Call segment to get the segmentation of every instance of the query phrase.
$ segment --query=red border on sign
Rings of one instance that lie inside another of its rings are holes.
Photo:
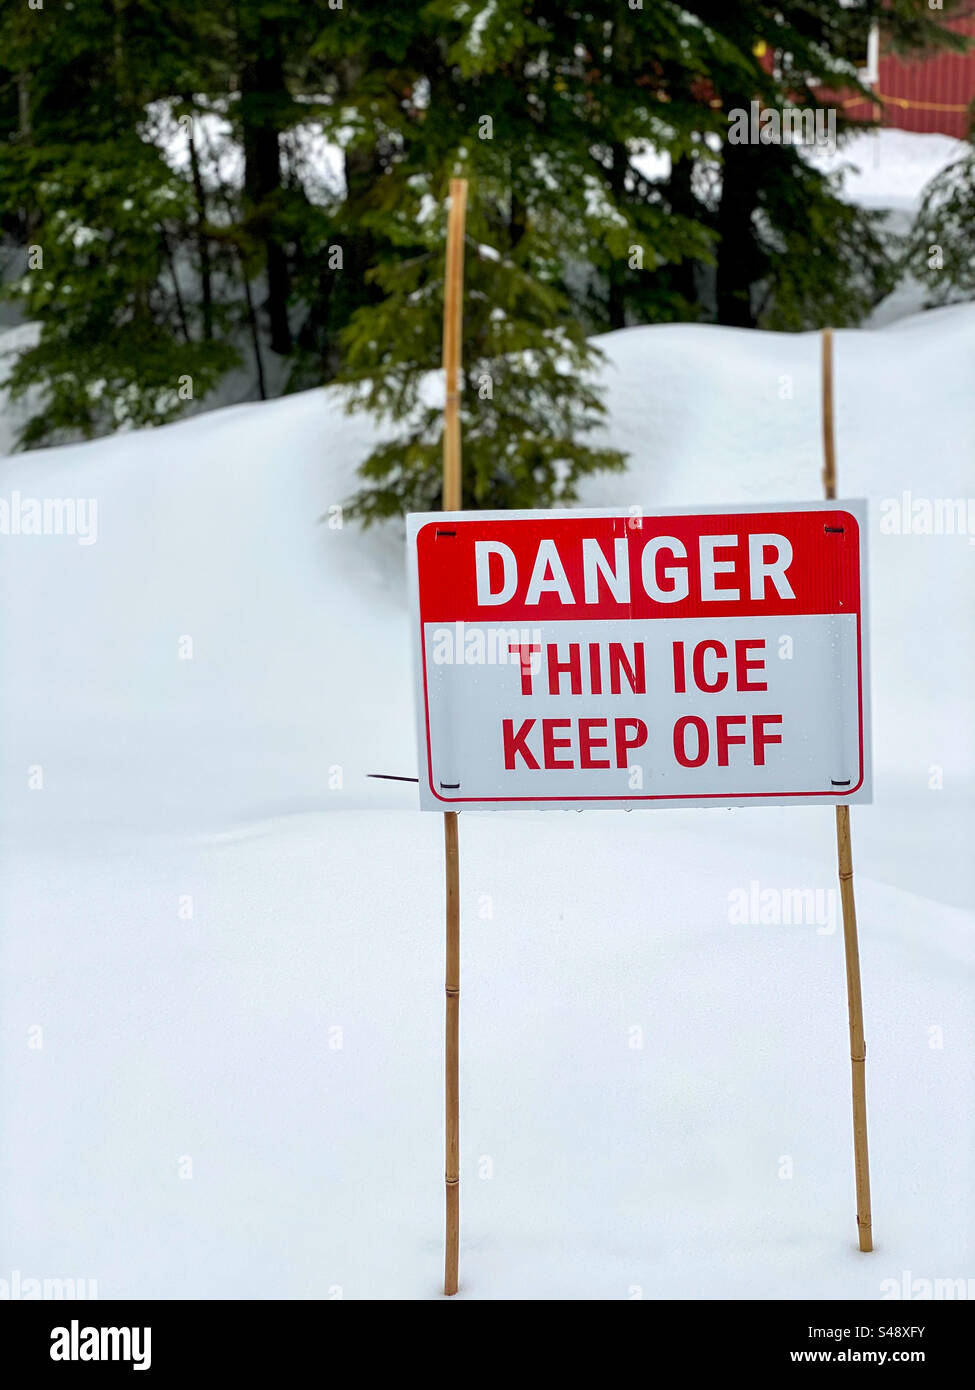
[[[864,779],[862,635],[861,593],[858,583],[856,594],[857,691],[859,776],[855,785],[844,789],[834,788],[818,791],[718,792],[709,793],[695,792],[670,794],[612,795],[549,795],[444,797],[433,787],[424,617],[420,613],[420,652],[423,682],[425,738],[427,759],[427,785],[432,796],[445,806],[471,803],[480,804],[543,803],[572,804],[582,802],[608,802],[621,804],[648,801],[670,802],[715,800],[719,801],[796,798],[809,799],[826,797],[834,799],[852,795],[862,787]],[[859,523],[855,515],[837,508],[835,514],[848,519],[856,529],[858,573],[862,563]],[[830,514],[831,508],[813,510],[813,515]],[[443,625],[457,620],[446,618],[434,620]],[[707,518],[709,522],[722,519],[711,513]],[[653,517],[646,520],[668,519]],[[731,512],[728,516],[742,515]]]

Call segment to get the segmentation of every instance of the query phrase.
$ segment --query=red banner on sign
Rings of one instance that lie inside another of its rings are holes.
[[[560,516],[556,527],[550,519],[429,522],[417,532],[420,608],[424,622],[523,622],[562,619],[662,619],[855,613],[859,607],[859,527],[850,511],[732,512],[702,516],[584,517]],[[824,544],[828,544],[830,564],[823,564]]]

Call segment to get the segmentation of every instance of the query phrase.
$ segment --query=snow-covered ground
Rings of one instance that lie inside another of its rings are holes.
[[[436,1297],[442,1264],[442,825],[415,810],[415,788],[366,779],[367,772],[415,772],[401,525],[369,533],[321,521],[349,494],[374,428],[325,391],[216,411],[170,427],[0,461],[0,497],[94,500],[98,537],[0,535],[0,828],[4,839],[0,1107],[0,1276],[97,1279],[99,1296]],[[840,495],[868,497],[876,803],[852,813],[866,1018],[875,1254],[856,1251],[844,967],[830,810],[462,815],[462,1297],[882,1297],[884,1280],[973,1278],[973,816],[973,534],[890,534],[891,499],[966,498],[972,491],[974,305],[836,336]],[[820,494],[818,338],[669,325],[604,337],[610,440],[631,453],[628,473],[589,484],[584,503],[619,507],[815,498]],[[823,913],[806,925],[735,921],[734,894],[822,889]]]

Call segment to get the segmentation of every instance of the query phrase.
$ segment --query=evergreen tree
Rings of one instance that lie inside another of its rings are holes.
[[[951,303],[975,298],[975,134],[968,149],[935,177],[926,188],[905,255],[902,269],[912,274],[929,290],[927,307],[938,307]]]
[[[830,105],[830,92],[856,90],[870,22],[881,20],[886,42],[904,50],[965,45],[942,27],[962,0],[935,10],[917,0],[529,0],[355,0],[211,0],[108,0],[36,11],[13,4],[0,11],[0,230],[8,292],[40,326],[40,341],[20,354],[9,382],[15,396],[36,388],[40,401],[22,436],[27,445],[167,419],[219,382],[242,348],[253,352],[258,394],[343,377],[359,400],[392,417],[397,434],[369,460],[358,508],[365,518],[435,501],[439,487],[439,416],[421,385],[439,365],[444,193],[452,173],[471,179],[464,411],[471,502],[481,506],[571,499],[580,476],[620,460],[593,441],[601,405],[591,376],[598,356],[586,333],[686,317],[787,329],[856,322],[890,287],[896,266],[877,217],[841,201],[834,184],[790,144],[738,145],[728,139],[732,111]],[[960,169],[930,192],[922,234],[943,245],[958,293],[969,284],[967,262],[955,249],[966,215],[967,175]],[[301,150],[323,136],[341,148],[345,186],[322,188]],[[218,174],[201,135],[218,121],[224,132]],[[175,122],[185,122],[185,160],[173,157]]]
[[[249,278],[260,284],[262,297],[257,309],[261,328],[267,330],[270,349],[281,357],[290,357],[295,347],[293,320],[302,346],[314,340],[315,300],[321,293],[327,298],[329,282],[319,271],[325,257],[335,210],[312,203],[295,166],[288,167],[287,152],[292,137],[326,110],[318,97],[331,84],[331,73],[317,62],[313,47],[322,19],[343,21],[343,12],[322,0],[311,6],[305,0],[233,0],[232,87],[235,99],[228,106],[235,135],[243,154],[243,179],[235,235]]]
[[[12,195],[32,204],[32,243],[28,248],[26,271],[9,293],[22,302],[27,317],[41,321],[40,341],[20,354],[7,381],[14,400],[39,385],[43,399],[25,427],[21,442],[28,445],[96,435],[122,427],[161,423],[183,410],[183,402],[209,391],[236,356],[226,344],[204,340],[189,304],[181,293],[170,236],[187,218],[186,189],[162,163],[156,151],[132,137],[103,144],[30,147],[0,151],[0,179]]]
[[[19,87],[17,136],[0,145],[0,179],[6,206],[21,209],[26,268],[7,291],[41,327],[39,341],[20,355],[7,381],[13,399],[39,388],[40,403],[22,432],[21,443],[31,445],[162,421],[182,411],[184,401],[206,393],[236,358],[228,344],[205,338],[181,280],[177,254],[189,219],[188,188],[172,171],[141,128],[146,106],[157,95],[164,68],[147,61],[158,42],[170,56],[180,51],[161,6],[148,4],[131,8],[76,6],[48,23],[47,12],[6,13],[0,35],[4,80]],[[82,140],[76,127],[78,108],[85,110]]]
[[[714,223],[718,234],[717,317],[722,324],[798,329],[856,322],[891,289],[897,275],[892,249],[880,230],[880,216],[846,204],[839,196],[838,182],[815,171],[793,144],[736,144],[725,138],[721,148],[720,194]],[[801,5],[780,6],[775,0],[687,0],[687,6],[714,39],[704,71],[715,103],[728,121],[734,111],[748,111],[753,100],[781,115],[793,107],[815,111],[836,99],[829,94],[845,90],[870,95],[858,76],[872,22],[881,22],[886,41],[897,49],[964,47],[965,40],[943,28],[946,11],[931,11],[926,0],[804,0]],[[841,109],[835,113],[839,139],[853,127]],[[946,10],[957,8],[958,0],[947,0]]]
[[[357,311],[343,337],[353,405],[363,403],[405,428],[375,451],[362,469],[367,485],[354,502],[354,512],[368,520],[407,508],[434,506],[440,497],[440,410],[423,401],[423,383],[440,363],[442,299],[443,196],[450,174],[465,173],[471,181],[469,257],[462,355],[467,388],[461,401],[465,446],[465,502],[478,507],[543,505],[574,500],[578,479],[596,469],[621,467],[621,455],[585,441],[602,413],[592,376],[599,354],[585,342],[585,302],[592,299],[592,271],[638,254],[656,262],[662,242],[676,261],[698,230],[635,196],[623,180],[615,203],[606,198],[604,164],[628,138],[625,113],[596,89],[604,84],[591,58],[592,15],[582,7],[500,0],[486,13],[436,0],[390,37],[385,14],[359,11],[365,37],[346,29],[340,37],[364,52],[373,41],[387,50],[395,42],[399,65],[395,80],[360,95],[362,123],[380,131],[388,154],[384,173],[363,218],[384,254],[371,278],[383,297]]]
[[[463,505],[482,509],[561,505],[575,500],[579,478],[592,471],[622,467],[621,454],[584,442],[603,412],[590,376],[600,355],[588,344],[562,290],[532,271],[532,244],[544,232],[532,225],[513,248],[509,234],[501,251],[489,188],[478,178],[469,212],[463,335]],[[441,505],[441,450],[443,405],[432,373],[441,356],[445,240],[441,199],[425,188],[413,187],[412,197],[400,202],[399,213],[419,220],[422,241],[404,257],[385,260],[375,274],[384,295],[376,305],[357,310],[344,336],[351,404],[364,406],[402,428],[376,448],[360,470],[367,485],[353,502],[352,513],[367,522],[412,510],[427,510]]]

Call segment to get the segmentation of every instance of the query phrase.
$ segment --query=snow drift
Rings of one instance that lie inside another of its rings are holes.
[[[436,1294],[441,1257],[441,918],[440,818],[415,812],[415,788],[366,780],[370,771],[415,772],[401,526],[368,533],[337,522],[375,428],[324,389],[266,404],[223,409],[162,429],[3,460],[0,498],[94,501],[98,536],[0,534],[0,695],[6,852],[0,1274],[97,1278],[100,1296],[417,1297]],[[462,1294],[478,1297],[882,1296],[884,1279],[971,1275],[972,1027],[973,541],[955,503],[971,492],[973,305],[836,336],[839,495],[868,499],[876,805],[853,812],[864,973],[876,1255],[856,1253],[842,954],[828,810],[465,815],[462,820]],[[608,441],[630,452],[628,472],[588,484],[585,504],[642,508],[816,498],[820,493],[819,338],[670,325],[605,336]],[[775,893],[821,890],[815,921],[776,921]],[[731,910],[744,900],[772,905],[755,921]]]

